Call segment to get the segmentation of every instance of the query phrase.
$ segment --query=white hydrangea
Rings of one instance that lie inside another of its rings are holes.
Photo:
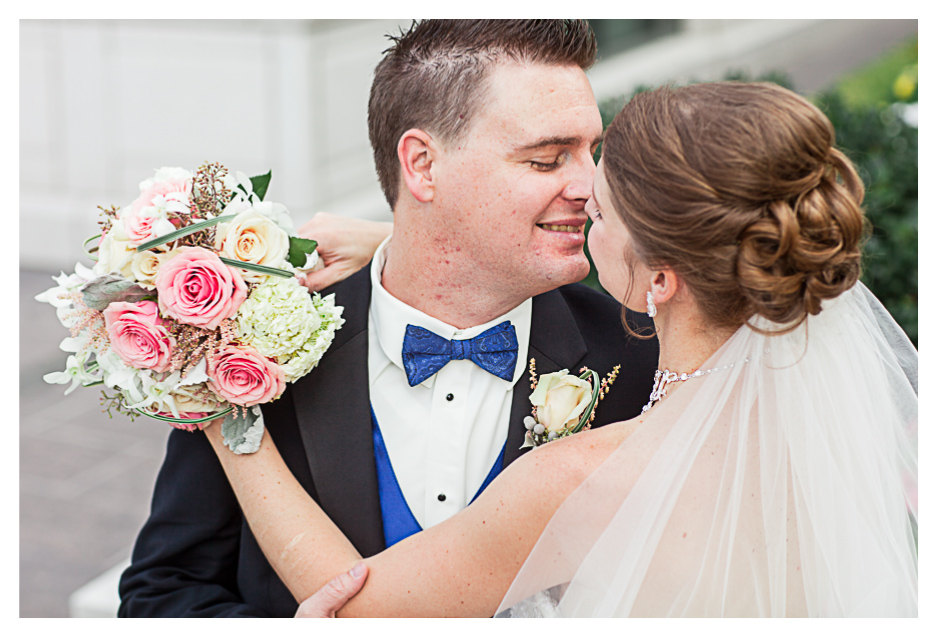
[[[335,332],[345,323],[341,317],[344,307],[334,305],[334,294],[323,298],[315,293],[310,296],[315,310],[320,319],[320,325],[304,344],[301,348],[288,357],[278,358],[278,362],[284,370],[286,382],[293,382],[309,373],[318,363],[334,339]]]
[[[278,359],[292,354],[303,346],[320,327],[321,321],[308,291],[293,278],[271,277],[255,288],[247,300],[243,302],[238,312],[237,327],[239,339],[249,344],[265,356]]]

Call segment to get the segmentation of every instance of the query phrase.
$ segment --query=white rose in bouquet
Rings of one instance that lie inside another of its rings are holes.
[[[99,245],[97,254],[98,260],[93,269],[94,273],[98,275],[103,275],[111,273],[118,273],[122,276],[128,278],[132,275],[131,264],[135,251],[135,247],[129,239],[121,221],[117,219],[103,238]]]
[[[268,217],[251,208],[240,213],[230,222],[219,224],[216,233],[215,245],[219,255],[230,259],[254,263],[265,266],[279,268],[284,266],[289,250],[289,235]],[[241,275],[248,280],[261,280],[267,276],[248,271]]]

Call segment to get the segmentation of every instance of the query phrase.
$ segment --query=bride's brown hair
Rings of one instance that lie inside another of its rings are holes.
[[[605,133],[602,157],[615,208],[632,235],[632,254],[653,269],[666,266],[682,277],[712,327],[738,328],[756,313],[791,329],[820,310],[821,300],[833,298],[854,285],[860,274],[860,245],[866,227],[861,207],[865,188],[850,161],[835,147],[834,128],[820,110],[799,95],[773,84],[725,82],[659,89],[637,95],[621,111]]]

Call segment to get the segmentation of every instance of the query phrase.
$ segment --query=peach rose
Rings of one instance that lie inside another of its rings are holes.
[[[175,249],[165,252],[157,252],[153,250],[148,250],[135,253],[132,259],[130,268],[132,276],[140,286],[150,290],[155,289],[155,285],[154,281],[157,274],[162,263],[178,254],[179,250]]]
[[[210,389],[230,403],[245,406],[267,403],[280,396],[285,388],[285,376],[281,367],[261,354],[253,348],[246,346],[228,346],[215,355],[211,379],[208,384]]]
[[[274,267],[279,267],[284,263],[289,251],[289,236],[270,219],[252,209],[239,213],[230,223],[220,224],[216,236],[216,247],[221,255],[232,259]]]
[[[185,247],[179,249],[178,254],[161,264],[155,280],[160,311],[184,323],[214,330],[226,319],[233,318],[247,296],[247,287],[237,270],[224,264],[215,253],[200,247]]]
[[[162,411],[157,414],[170,418],[195,419],[202,418],[216,412],[220,406],[218,400],[207,392],[205,383],[182,386],[170,392],[178,414]],[[210,421],[202,423],[183,423],[175,421],[169,423],[172,427],[189,431],[202,430]]]
[[[165,321],[159,317],[156,303],[152,301],[142,301],[137,303],[113,302],[103,311],[106,327],[111,347],[126,365],[140,369],[150,369],[160,373],[169,370],[172,352],[175,342],[164,326]]]

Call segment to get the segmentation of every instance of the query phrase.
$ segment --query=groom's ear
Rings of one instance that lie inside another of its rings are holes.
[[[418,129],[410,129],[403,134],[398,143],[397,152],[403,179],[406,186],[414,198],[421,203],[428,203],[432,201],[435,193],[435,186],[433,164],[437,151],[437,147],[432,137],[422,130]]]

